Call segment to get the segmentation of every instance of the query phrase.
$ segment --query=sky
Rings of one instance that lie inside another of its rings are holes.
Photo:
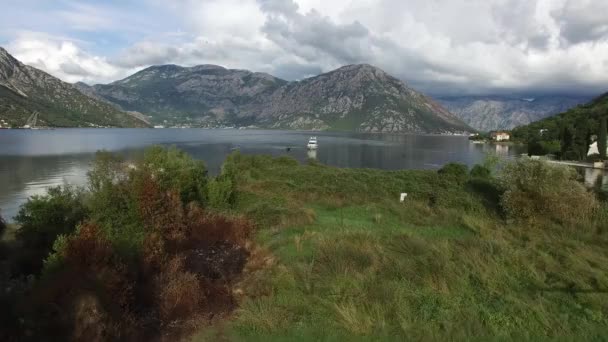
[[[608,91],[608,0],[131,0],[51,0],[3,0],[0,15],[0,44],[22,62],[41,69],[67,82],[106,83],[121,79],[150,65],[171,64],[190,66],[201,64],[215,64],[230,68],[265,72],[289,80],[300,80],[347,64],[366,63],[376,66],[406,82],[409,86],[432,95],[535,94],[598,94]]]

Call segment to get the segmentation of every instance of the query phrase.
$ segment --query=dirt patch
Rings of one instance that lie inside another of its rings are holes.
[[[233,279],[241,273],[250,253],[243,247],[225,242],[219,242],[208,248],[195,249],[191,250],[186,253],[186,268],[193,273],[202,275],[213,280],[224,280],[229,281]]]

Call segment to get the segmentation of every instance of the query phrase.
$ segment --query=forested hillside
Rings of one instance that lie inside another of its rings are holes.
[[[560,159],[571,160],[582,160],[586,158],[589,146],[597,137],[600,133],[600,118],[608,116],[608,93],[593,100],[587,104],[578,106],[564,113],[523,126],[518,127],[513,130],[513,138],[527,143],[529,148],[529,153],[537,155],[554,154]]]

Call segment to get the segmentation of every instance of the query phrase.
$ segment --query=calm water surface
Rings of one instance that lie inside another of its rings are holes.
[[[341,167],[355,167],[389,169],[436,169],[449,162],[461,162],[470,165],[483,160],[486,152],[494,152],[504,156],[512,156],[522,153],[521,147],[471,143],[466,137],[452,136],[375,134],[353,133],[250,130],[167,129],[59,129],[55,130],[0,130],[0,207],[3,216],[10,219],[15,215],[20,205],[30,196],[43,193],[47,187],[67,183],[81,185],[86,182],[86,174],[96,151],[102,149],[113,151],[132,157],[137,155],[147,146],[156,144],[177,146],[198,159],[204,160],[212,174],[217,173],[225,156],[238,147],[245,154],[290,155],[303,162],[312,157],[324,164]],[[317,135],[320,148],[315,152],[308,152],[305,147],[310,135]]]

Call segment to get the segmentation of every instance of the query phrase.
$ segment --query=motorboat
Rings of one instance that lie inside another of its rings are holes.
[[[307,149],[312,150],[316,150],[318,148],[317,137],[310,137],[310,138],[307,145]]]

